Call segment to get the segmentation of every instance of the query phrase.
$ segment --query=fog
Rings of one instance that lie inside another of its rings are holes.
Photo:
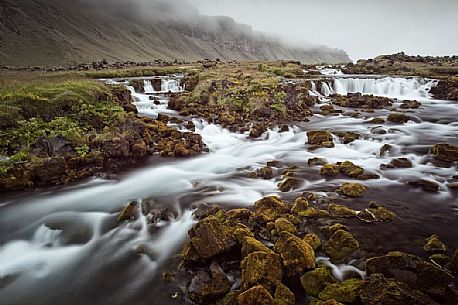
[[[226,15],[232,17],[239,22],[249,24],[255,30],[273,33],[279,36],[286,41],[297,46],[306,46],[312,44],[321,44],[346,50],[352,59],[368,58],[383,54],[389,54],[403,51],[412,55],[449,55],[458,54],[458,0],[452,0],[229,0],[188,0],[199,9],[200,13],[210,15]]]

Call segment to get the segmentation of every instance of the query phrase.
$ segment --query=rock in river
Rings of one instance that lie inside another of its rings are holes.
[[[315,254],[313,248],[307,243],[298,237],[288,232],[284,231],[280,233],[280,237],[275,245],[275,251],[280,254],[286,271],[289,276],[297,275],[301,274],[308,269],[315,268]]]

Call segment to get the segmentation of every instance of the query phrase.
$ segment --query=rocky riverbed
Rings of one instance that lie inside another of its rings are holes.
[[[0,223],[0,235],[0,298],[7,304],[48,304],[56,302],[114,304],[456,304],[457,240],[456,236],[458,135],[456,102],[431,96],[440,83],[434,78],[346,75],[332,68],[305,67],[293,62],[267,64],[219,63],[186,68],[186,73],[151,77],[105,79],[110,88],[123,88],[130,110],[135,104],[138,114],[124,119],[137,122],[143,131],[132,137],[144,141],[146,148],[135,168],[61,187],[30,192],[8,192],[2,197]],[[117,148],[99,150],[105,154],[124,151]],[[137,131],[130,124],[120,130]],[[107,159],[108,164],[119,162],[116,158]]]

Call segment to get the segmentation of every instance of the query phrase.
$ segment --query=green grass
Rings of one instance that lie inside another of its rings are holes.
[[[0,162],[0,168],[3,173],[7,167],[21,161],[28,160],[31,147],[39,138],[49,139],[58,135],[69,141],[78,155],[85,155],[90,151],[87,144],[88,136],[95,133],[99,134],[104,132],[105,127],[112,127],[124,121],[128,115],[119,102],[112,94],[113,88],[96,81],[77,79],[49,81],[43,81],[20,82],[16,86],[11,82],[0,91],[0,155],[7,158]]]

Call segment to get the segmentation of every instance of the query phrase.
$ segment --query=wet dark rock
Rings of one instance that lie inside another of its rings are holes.
[[[392,105],[391,99],[387,98],[378,96],[370,95],[364,95],[360,93],[349,93],[348,95],[344,96],[336,94],[332,95],[333,103],[341,107],[358,108],[377,109],[381,109],[386,108]]]
[[[65,182],[65,177],[68,171],[68,165],[66,161],[63,157],[54,157],[42,159],[37,162],[33,163],[32,170],[32,179],[34,184],[38,186],[42,185],[55,184],[61,184]]]
[[[365,279],[360,287],[359,295],[364,305],[432,305],[438,304],[424,294],[415,289],[410,288],[405,284],[393,278],[386,278],[381,274],[372,274]]]
[[[421,105],[421,103],[415,100],[410,100],[408,101],[403,101],[405,102],[400,105],[400,108],[405,109],[416,109],[420,107]]]
[[[428,192],[438,192],[439,190],[439,184],[433,181],[422,179],[418,179],[420,180],[410,181],[406,184],[408,185],[415,188],[420,188]]]
[[[327,284],[332,283],[336,283],[337,281],[333,276],[330,268],[323,266],[315,269],[311,271],[307,272],[300,277],[301,284],[303,288],[307,295],[317,297],[323,291]]]
[[[365,180],[380,179],[380,176],[377,174],[370,172],[365,171],[365,172],[357,177],[358,180]]]
[[[452,258],[444,254],[440,253],[435,253],[430,256],[429,259],[432,263],[437,265],[444,269],[445,269],[446,266],[449,265],[452,260]]]
[[[395,168],[411,168],[413,165],[411,160],[407,158],[395,158],[390,161],[390,165]]]
[[[348,303],[352,303],[357,299],[358,295],[358,291],[361,285],[362,281],[359,279],[352,278],[344,281],[340,283],[332,283],[327,285],[323,291],[319,294],[319,298],[323,300],[329,300],[333,299],[339,302]]]
[[[458,275],[458,249],[456,249],[452,257],[452,260],[449,267],[450,270],[453,274]]]
[[[368,121],[365,121],[365,123],[372,124],[384,124],[385,122],[386,121],[382,118],[374,118]]]
[[[261,285],[257,285],[240,294],[238,298],[238,305],[276,305],[274,299],[267,289],[263,286]]]
[[[380,149],[380,156],[382,157],[386,154],[384,153],[390,152],[393,147],[391,146],[393,145],[388,144],[384,144]]]
[[[146,156],[148,152],[148,148],[146,144],[142,139],[138,139],[131,147],[130,151],[134,157],[139,158]]]
[[[221,298],[229,292],[231,287],[231,283],[224,272],[218,264],[214,263],[210,267],[210,271],[200,271],[194,276],[188,289],[188,295],[191,300],[200,304],[207,304]]]
[[[287,274],[290,276],[297,275],[301,274],[308,269],[315,268],[315,256],[314,251],[310,245],[296,236],[288,232],[284,231],[280,233],[280,237],[275,244],[275,251],[281,255],[281,258]]]
[[[423,248],[424,248],[425,251],[430,252],[437,252],[446,251],[447,248],[445,244],[440,240],[438,235],[437,234],[433,234],[433,235],[426,239],[426,243]]]
[[[192,245],[200,257],[205,259],[227,251],[237,243],[232,237],[230,229],[218,221],[218,219],[214,216],[210,216],[198,222],[189,232],[189,237],[190,235]]]
[[[152,223],[156,223],[160,221],[167,221],[174,217],[174,214],[167,208],[159,208],[157,209],[152,209],[148,214],[148,220]]]
[[[241,264],[242,276],[241,286],[243,290],[249,289],[251,287],[257,285],[264,285],[271,288],[275,287],[281,283],[283,276],[282,260],[278,254],[258,251],[250,254],[243,259]]]
[[[311,166],[325,165],[329,162],[325,159],[321,158],[314,157],[316,158],[312,158],[308,159],[307,163]]]
[[[288,213],[290,209],[289,209],[288,205],[283,202],[279,197],[273,196],[269,196],[261,199],[255,202],[254,209],[254,218],[258,221],[263,223],[272,222],[276,220],[281,214]]]
[[[250,132],[249,136],[252,138],[257,138],[261,136],[261,135],[267,131],[267,126],[263,124],[256,124],[258,125],[254,125],[250,131]]]
[[[347,257],[359,248],[359,242],[348,232],[344,230],[337,230],[330,238],[327,242],[323,244],[322,248],[324,253],[326,253],[332,260],[337,262],[341,261]]]
[[[423,260],[417,256],[400,252],[391,252],[384,256],[371,258],[366,261],[366,269],[368,276],[377,273],[382,273],[385,277],[394,278],[408,285],[413,289],[418,289],[425,293],[435,296],[444,296],[447,286],[452,283],[453,277],[450,273],[430,263]]]
[[[433,147],[432,152],[437,160],[452,162],[458,161],[458,146],[456,146],[448,144],[437,144]]]

